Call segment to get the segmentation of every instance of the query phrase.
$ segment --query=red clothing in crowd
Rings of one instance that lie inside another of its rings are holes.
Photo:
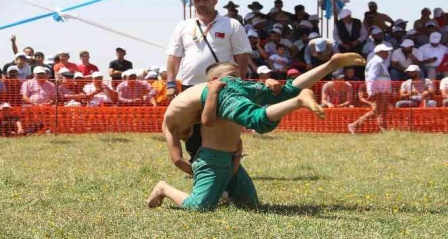
[[[78,71],[77,65],[73,63],[69,62],[68,62],[65,64],[64,65],[61,61],[60,63],[55,64],[53,68],[56,75],[60,69],[65,67],[66,68],[71,72],[74,73]]]
[[[81,64],[77,66],[77,71],[81,72],[84,76],[88,76],[92,74],[94,72],[99,71],[98,67],[97,66],[92,64],[86,65]]]

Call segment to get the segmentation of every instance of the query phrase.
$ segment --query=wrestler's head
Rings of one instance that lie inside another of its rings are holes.
[[[240,74],[238,66],[234,63],[228,62],[219,62],[211,65],[206,69],[206,73],[208,81],[212,81],[217,79],[221,79],[222,77],[229,76],[236,77],[240,77]]]

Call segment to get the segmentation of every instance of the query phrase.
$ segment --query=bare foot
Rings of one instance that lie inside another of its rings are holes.
[[[333,55],[330,61],[337,67],[335,68],[342,68],[342,67],[354,65],[355,66],[361,66],[366,64],[366,60],[360,55],[356,53],[337,53]]]
[[[297,97],[302,106],[302,107],[306,108],[311,111],[315,114],[322,119],[325,118],[324,110],[323,109],[315,100],[313,91],[309,89],[303,89]]]
[[[356,134],[356,128],[354,124],[352,123],[350,124],[348,124],[348,129],[351,134]]]
[[[149,196],[146,200],[146,203],[149,208],[153,208],[161,206],[164,198],[165,197],[163,194],[163,187],[166,183],[163,181],[161,181],[156,184],[156,185]]]

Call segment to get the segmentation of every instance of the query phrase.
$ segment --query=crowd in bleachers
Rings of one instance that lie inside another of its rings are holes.
[[[398,107],[409,106],[421,101],[426,107],[448,105],[448,13],[437,7],[433,12],[427,8],[421,10],[421,17],[409,28],[407,19],[394,19],[379,12],[376,2],[369,2],[363,19],[352,18],[350,9],[344,9],[339,12],[331,39],[321,37],[320,20],[318,16],[308,14],[303,5],[294,6],[293,13],[284,9],[282,0],[274,0],[272,9],[264,11],[265,7],[256,1],[246,6],[250,11],[244,18],[238,14],[239,5],[231,1],[222,7],[229,11],[226,16],[237,19],[245,27],[252,49],[247,78],[264,80],[270,77],[280,80],[292,78],[327,61],[334,54],[340,52],[355,52],[361,54],[368,60],[373,57],[375,45],[384,44],[394,48],[389,57],[388,63],[391,79],[397,81],[394,85],[395,95],[393,104]],[[89,51],[79,51],[79,64],[74,64],[73,55],[64,50],[55,56],[46,56],[41,52],[35,52],[32,47],[26,47],[20,53],[16,43],[16,37],[12,35],[11,42],[15,56],[13,61],[6,63],[0,71],[2,78],[0,82],[0,101],[9,103],[14,106],[23,105],[52,105],[56,103],[72,106],[80,105],[97,106],[121,105],[152,106],[169,104],[165,96],[166,88],[166,69],[162,67],[152,66],[147,69],[134,69],[132,62],[125,59],[126,50],[120,47],[116,48],[116,59],[111,61],[106,74],[101,73],[107,69],[100,69],[90,61]],[[363,67],[347,67],[325,77],[327,81],[314,87],[323,107],[354,107],[363,105],[363,88],[364,71]],[[181,86],[177,81],[179,90]]]

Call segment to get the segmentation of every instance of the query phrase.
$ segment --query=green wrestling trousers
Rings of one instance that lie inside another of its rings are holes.
[[[254,129],[258,133],[266,133],[275,129],[278,125],[280,121],[270,121],[266,114],[266,109],[265,105],[275,104],[295,97],[300,94],[301,90],[292,85],[292,81],[288,81],[287,84],[282,87],[282,91],[277,95],[275,95],[263,84],[255,82],[244,81],[238,78],[227,77],[220,79],[227,84],[219,93],[218,104],[218,116],[222,118],[230,120],[240,125],[250,129]],[[204,106],[208,92],[208,88],[205,88],[201,95],[201,101]]]
[[[183,208],[191,210],[204,211],[209,211],[215,209],[224,191],[228,191],[231,201],[240,204],[240,203],[249,205],[258,204],[258,197],[254,186],[250,178],[244,169],[245,168],[240,167],[237,174],[232,179],[232,161],[233,153],[220,151],[201,147],[198,152],[192,166],[194,178],[193,190],[189,197],[186,198],[182,204]]]

